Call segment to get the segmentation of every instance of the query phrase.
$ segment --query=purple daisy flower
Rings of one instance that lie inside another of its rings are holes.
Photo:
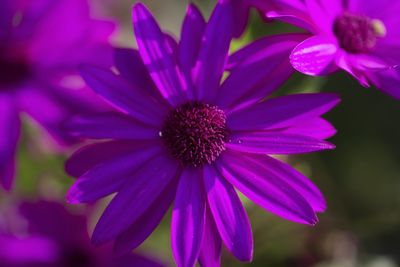
[[[172,204],[171,240],[174,258],[178,266],[194,266],[198,260],[202,266],[219,266],[222,241],[233,255],[242,261],[251,261],[253,252],[253,241],[250,223],[235,188],[266,210],[291,221],[313,225],[317,222],[316,212],[324,211],[326,206],[323,196],[313,183],[296,170],[266,154],[296,154],[335,148],[323,139],[335,134],[335,129],[320,117],[338,103],[338,96],[331,94],[303,94],[280,97],[262,101],[264,97],[273,91],[288,76],[283,67],[288,65],[288,55],[295,42],[288,43],[284,57],[281,46],[272,45],[270,53],[248,58],[246,48],[235,55],[231,62],[241,62],[240,67],[233,68],[229,76],[221,83],[232,34],[232,8],[227,2],[219,2],[207,23],[195,6],[190,5],[185,18],[179,43],[161,30],[153,17],[143,4],[136,4],[133,9],[133,24],[139,50],[120,49],[116,51],[115,60],[117,72],[93,66],[84,66],[82,74],[88,84],[100,95],[120,111],[75,117],[67,127],[78,136],[108,140],[87,146],[76,152],[66,164],[67,173],[78,178],[67,195],[69,203],[91,202],[117,192],[97,223],[91,240],[97,245],[114,240],[117,251],[128,251],[138,246],[151,234]]]
[[[397,67],[400,62],[400,32],[397,21],[400,10],[400,3],[387,0],[382,1],[378,0],[369,1],[355,0],[331,0],[327,1],[319,0],[233,0],[238,18],[236,28],[239,35],[243,30],[243,26],[250,6],[254,6],[268,18],[281,20],[303,28],[310,32],[310,37],[297,46],[291,54],[290,61],[295,69],[305,74],[312,75],[324,75],[342,69],[354,76],[362,85],[368,87],[370,83],[397,99],[400,99],[400,72]]]
[[[78,65],[84,62],[107,66],[112,64],[112,50],[107,41],[115,27],[112,23],[92,19],[89,15],[89,7],[86,0],[41,0],[37,1],[19,0],[0,0],[0,7],[0,177],[0,182],[5,189],[10,189],[15,172],[15,157],[20,131],[20,113],[25,113],[42,127],[63,146],[76,141],[66,134],[60,126],[63,120],[78,112],[83,112],[91,110],[99,110],[99,104],[89,98],[95,96],[84,85],[77,72]]]
[[[91,245],[87,228],[87,217],[78,212],[74,212],[70,211],[60,204],[56,202],[51,202],[42,200],[35,203],[24,202],[17,207],[6,207],[0,214],[0,244],[2,248],[0,252],[0,266],[15,267],[112,267],[126,267],[130,266],[145,267],[162,267],[162,265],[148,258],[138,254],[114,255],[111,247],[96,248]],[[18,209],[13,211],[12,208]]]

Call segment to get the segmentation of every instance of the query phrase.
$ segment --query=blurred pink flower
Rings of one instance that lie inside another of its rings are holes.
[[[112,62],[109,38],[115,27],[114,23],[92,19],[87,0],[0,0],[0,182],[5,189],[11,188],[15,170],[15,159],[18,141],[20,134],[20,112],[27,114],[45,129],[61,144],[66,145],[73,143],[75,139],[67,135],[61,128],[61,123],[72,114],[86,112],[99,109],[100,104],[94,100],[95,96],[85,89],[84,83],[77,74],[77,66],[83,63],[94,63],[105,66],[110,66]]]

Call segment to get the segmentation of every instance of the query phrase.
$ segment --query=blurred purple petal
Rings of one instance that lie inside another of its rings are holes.
[[[372,72],[368,73],[368,78],[382,91],[398,100],[400,100],[400,71],[399,67],[394,69],[387,70]]]
[[[16,167],[15,159],[17,147],[17,143],[20,135],[20,121],[16,107],[13,102],[11,97],[4,95],[0,92],[0,182],[3,187],[7,190],[11,189],[12,184],[12,180],[14,176]]]

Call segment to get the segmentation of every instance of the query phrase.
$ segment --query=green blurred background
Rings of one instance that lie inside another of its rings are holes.
[[[240,263],[224,250],[222,262],[222,266],[319,267],[391,267],[400,266],[400,104],[394,100],[372,88],[368,89],[363,88],[347,74],[340,72],[329,77],[319,78],[306,77],[299,74],[294,75],[277,94],[300,92],[327,91],[340,93],[343,102],[325,117],[337,127],[338,133],[331,141],[337,145],[337,150],[301,156],[288,159],[291,164],[311,178],[323,192],[328,202],[328,210],[319,216],[320,222],[314,228],[285,221],[268,213],[244,199],[253,228],[255,247],[254,260],[252,264]],[[9,196],[2,196],[5,201],[22,197],[29,198],[44,197],[50,199],[63,199],[65,193],[72,180],[63,173],[63,163],[65,156],[55,156],[39,143],[41,133],[28,122],[25,128],[19,156],[19,171],[16,190]],[[133,0],[92,0],[96,14],[102,14],[117,20],[123,25],[114,39],[115,46],[135,47],[130,16]],[[180,0],[147,0],[143,1],[153,12],[164,29],[179,37],[180,26],[188,1]],[[139,250],[152,251],[158,257],[173,266],[170,249],[169,234],[169,214],[153,235]],[[296,30],[280,23],[265,23],[253,12],[249,28],[242,40],[233,42],[232,49],[236,49],[245,44],[264,35]],[[199,0],[194,2],[198,4],[205,15],[208,16],[216,0]],[[108,199],[98,205],[100,213]],[[92,227],[98,218],[93,218]]]

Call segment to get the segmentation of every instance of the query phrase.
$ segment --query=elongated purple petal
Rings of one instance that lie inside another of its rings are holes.
[[[268,129],[289,127],[293,125],[297,125],[305,121],[319,117],[337,105],[340,100],[337,95],[329,93],[318,93],[314,94],[297,94],[274,98],[238,111],[232,114],[228,114],[227,121],[228,128],[232,130],[257,131]],[[257,113],[257,117],[253,115]]]
[[[161,123],[164,110],[161,105],[142,90],[138,88],[133,87],[133,85],[129,84],[120,77],[114,74],[109,70],[92,66],[85,66],[81,68],[81,74],[90,87],[98,94],[116,108],[132,116],[137,119],[157,126]]]
[[[179,45],[179,56],[180,64],[182,71],[185,76],[188,86],[188,97],[193,100],[195,97],[195,91],[192,76],[192,70],[194,67],[198,57],[199,53],[201,47],[203,34],[206,26],[206,23],[201,13],[198,9],[194,4],[189,4],[185,18],[182,26],[181,35],[181,39]]]
[[[275,132],[237,132],[230,135],[230,142],[226,144],[226,147],[237,151],[260,154],[298,154],[307,153],[336,148],[332,143],[306,136],[287,133]]]
[[[326,207],[326,202],[321,192],[313,182],[298,171],[285,163],[279,161],[271,157],[267,156],[259,155],[261,156],[253,156],[253,159],[266,166],[270,171],[274,173],[289,184],[292,187],[304,197],[316,212],[321,212],[325,211]]]
[[[106,112],[102,113],[99,113],[88,115],[75,116],[65,124],[65,129],[75,136],[96,139],[123,139],[127,140],[150,139],[155,139],[159,138],[158,133],[159,130],[156,127],[147,125],[130,117],[120,113],[114,112]]]
[[[193,267],[195,264],[199,255],[202,243],[205,223],[205,205],[206,201],[203,186],[201,180],[201,175],[198,169],[186,169],[181,176],[177,190],[174,205],[172,212],[171,233],[171,241],[173,254],[178,267]]]
[[[227,151],[221,157],[217,164],[218,170],[226,179],[251,200],[268,211],[285,219],[299,223],[315,225],[318,220],[312,207],[305,198],[286,181],[273,172],[265,165],[261,165],[250,155],[245,155],[242,153],[235,153],[232,151]]]
[[[232,27],[233,17],[233,13],[231,5],[226,1],[220,1],[215,8],[210,18],[205,30],[198,60],[194,72],[194,76],[197,93],[197,100],[212,101],[216,94],[220,84],[228,54],[230,42],[232,38],[233,26]]]
[[[161,96],[152,79],[150,76],[146,67],[144,64],[139,52],[134,49],[119,48],[115,48],[114,53],[114,59],[116,67],[119,72],[124,79],[129,82],[137,88],[143,90],[152,96],[156,98],[161,102],[165,100]]]
[[[17,144],[20,134],[20,121],[17,110],[15,106],[12,98],[5,95],[0,94],[0,161],[0,182],[4,189],[8,190],[11,189],[16,167],[15,164],[15,158],[16,154]]]
[[[285,34],[265,37],[247,46],[230,56],[229,61],[229,67],[232,71],[219,90],[216,100],[218,106],[222,108],[231,108],[244,103],[248,105],[259,101],[276,89],[287,80],[294,71],[289,62],[288,57],[295,46],[308,36],[304,34]]]
[[[338,48],[334,40],[330,40],[330,39],[324,36],[313,36],[298,45],[292,52],[290,56],[290,61],[294,68],[300,72],[309,75],[322,75],[331,73],[338,69],[335,65],[335,60],[337,55]]]
[[[152,160],[156,155],[161,153],[160,149],[152,144],[142,144],[137,146],[136,150],[123,153],[100,163],[96,165],[81,176],[77,180],[71,187],[67,195],[67,199],[69,203],[83,203],[92,202],[120,190],[123,184],[129,184],[130,179],[135,176],[136,171],[145,163]]]
[[[253,253],[253,241],[250,223],[244,208],[241,203],[239,198],[233,187],[211,166],[207,165],[204,169],[204,182],[206,187],[209,205],[217,226],[220,235],[226,246],[235,257],[242,261],[251,261]]]
[[[166,155],[160,155],[153,159],[142,164],[140,168],[130,176],[129,182],[124,183],[124,185],[108,206],[102,215],[97,224],[92,237],[93,244],[100,244],[112,240],[128,228],[132,224],[141,217],[163,190],[176,175],[178,167],[176,163],[171,161]]]
[[[168,100],[171,104],[176,105],[182,103],[185,99],[186,89],[174,56],[172,51],[168,45],[164,34],[159,27],[152,15],[144,5],[138,2],[132,9],[133,24],[135,35],[141,56],[152,78],[163,97]]]
[[[146,240],[158,225],[168,210],[174,198],[176,193],[177,183],[176,179],[170,182],[170,183],[153,203],[145,212],[141,217],[136,220],[133,224],[118,236],[114,244],[114,250],[118,253],[122,255],[128,253],[132,250],[139,246],[142,242]]]
[[[326,120],[322,118],[316,118],[311,120],[303,122],[297,125],[292,126],[283,130],[282,132],[287,133],[299,135],[303,135],[319,139],[326,139],[331,137],[337,133],[336,129]]]
[[[104,161],[110,160],[122,154],[126,153],[130,153],[135,151],[143,145],[142,141],[135,142],[135,141],[124,141],[114,141],[102,142],[89,145],[82,148],[77,151],[66,161],[65,168],[66,172],[70,175],[75,177],[79,177],[81,176],[90,169]]]
[[[208,206],[206,213],[205,227],[203,239],[202,246],[199,257],[199,262],[202,267],[220,267],[221,257],[221,251],[222,243],[221,238],[215,224],[214,220]]]
[[[202,39],[206,23],[201,13],[197,7],[193,4],[189,4],[184,21],[182,26],[181,35],[181,39],[179,45],[179,53],[180,63],[183,71],[187,72],[191,70],[194,66],[198,57],[201,46]]]

